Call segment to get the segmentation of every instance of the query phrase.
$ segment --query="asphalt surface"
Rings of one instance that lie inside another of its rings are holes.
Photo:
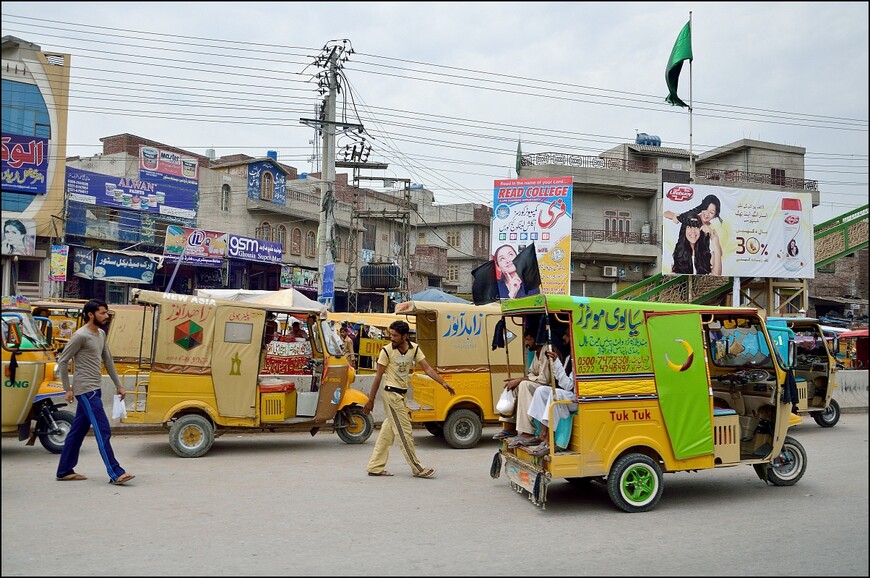
[[[39,446],[27,447],[14,436],[2,436],[2,575],[191,576],[337,575],[342,576],[454,575],[549,576],[555,575],[868,576],[868,413],[846,413],[835,428],[821,429],[808,419],[791,431],[808,452],[808,469],[803,479],[793,487],[766,486],[748,465],[664,476],[664,496],[652,512],[631,515],[615,509],[602,485],[580,489],[560,480],[551,485],[546,509],[536,508],[526,497],[511,490],[504,475],[493,480],[488,473],[498,443],[488,439],[498,428],[486,428],[487,438],[470,450],[456,450],[422,430],[414,430],[419,458],[438,472],[434,479],[415,479],[395,446],[388,465],[395,477],[367,477],[365,469],[376,437],[361,445],[346,445],[332,433],[228,434],[218,439],[208,454],[198,459],[180,459],[171,450],[165,433],[115,435],[112,442],[120,463],[137,477],[127,486],[110,486],[91,435],[85,441],[77,471],[90,477],[87,481],[59,482],[54,479],[57,457]]]

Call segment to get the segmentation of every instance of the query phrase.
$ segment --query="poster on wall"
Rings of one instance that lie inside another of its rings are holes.
[[[53,281],[67,281],[67,263],[69,251],[69,245],[51,245],[50,270],[49,279]]]
[[[516,298],[529,293],[518,278],[518,268],[514,262],[527,246],[534,244],[541,281],[539,289],[541,293],[566,295],[570,293],[570,269],[573,181],[573,177],[555,177],[551,178],[495,180],[494,186],[493,213],[491,231],[491,251],[500,298]]]
[[[35,220],[29,219],[23,219],[12,218],[3,220],[2,255],[7,256],[17,255],[26,256],[35,256],[36,234],[36,224]]]
[[[807,193],[732,188],[704,185],[663,183],[662,273],[675,274],[779,278],[814,278],[815,268],[811,194]]]

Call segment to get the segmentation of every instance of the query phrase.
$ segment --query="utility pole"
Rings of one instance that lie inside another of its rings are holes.
[[[318,268],[320,273],[319,286],[319,295],[323,297],[326,266],[335,262],[335,241],[336,236],[334,209],[336,204],[335,193],[335,137],[337,128],[342,131],[355,130],[362,132],[363,128],[360,124],[336,122],[336,96],[339,90],[338,80],[342,64],[354,50],[347,47],[349,41],[345,40],[338,43],[332,41],[325,46],[321,54],[315,58],[315,64],[326,69],[318,75],[321,94],[327,93],[321,111],[317,119],[300,119],[301,123],[320,130],[322,137],[321,205],[318,232]],[[329,310],[333,310],[333,303],[331,299],[326,304]]]

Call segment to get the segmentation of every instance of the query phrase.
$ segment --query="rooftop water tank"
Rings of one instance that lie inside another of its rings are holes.
[[[216,157],[216,153],[214,148],[210,148],[206,150],[206,156],[210,161],[214,161]]]
[[[661,146],[661,139],[656,135],[650,135],[646,133],[637,133],[635,144],[642,145],[657,146]]]
[[[277,162],[278,152],[274,150],[268,150],[266,156],[269,158]]]

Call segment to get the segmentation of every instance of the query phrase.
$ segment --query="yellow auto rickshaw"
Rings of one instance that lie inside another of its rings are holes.
[[[215,438],[230,431],[270,431],[306,427],[313,433],[330,424],[344,442],[353,444],[366,442],[375,428],[372,416],[363,412],[368,396],[350,387],[355,374],[343,353],[340,337],[318,309],[226,300],[134,289],[131,298],[133,304],[152,308],[154,321],[151,365],[145,369],[128,395],[132,405],[122,423],[161,424],[168,429],[170,446],[180,457],[200,457],[210,449]],[[269,312],[307,317],[308,341],[264,343],[266,317]]]
[[[517,335],[497,327],[502,315],[498,304],[481,305],[416,301],[412,300],[395,305],[396,314],[414,319],[416,326],[416,340],[430,364],[457,393],[452,397],[422,371],[413,373],[407,398],[412,422],[423,424],[431,434],[445,439],[450,446],[459,449],[473,448],[480,440],[484,423],[497,423],[500,416],[496,411],[495,406],[504,387],[505,378],[523,374],[525,365],[521,334]],[[497,339],[505,340],[506,347],[492,350],[492,342]]]
[[[528,493],[534,505],[546,504],[548,484],[562,478],[578,485],[597,480],[603,481],[615,506],[629,513],[652,510],[663,494],[663,474],[751,465],[761,480],[780,487],[798,483],[807,468],[806,452],[798,441],[787,435],[790,411],[795,400],[786,386],[787,369],[794,357],[793,340],[783,365],[768,334],[765,322],[756,309],[641,302],[558,295],[536,295],[500,303],[509,329],[516,334],[532,327],[540,345],[552,348],[551,327],[567,333],[574,380],[574,399],[557,399],[546,411],[551,424],[556,406],[566,405],[572,408],[547,431],[547,441],[532,449],[520,440],[504,440],[490,467],[491,477],[498,478],[502,468],[515,491]]]
[[[47,318],[34,318],[29,301],[24,296],[3,296],[2,301],[2,361],[3,377],[2,400],[2,429],[3,433],[17,431],[19,440],[27,440],[27,445],[33,445],[38,438],[43,447],[53,453],[60,453],[73,421],[74,413],[62,409],[67,403],[54,403],[54,399],[65,396],[62,386],[51,384],[56,358],[52,342],[52,324]]]

